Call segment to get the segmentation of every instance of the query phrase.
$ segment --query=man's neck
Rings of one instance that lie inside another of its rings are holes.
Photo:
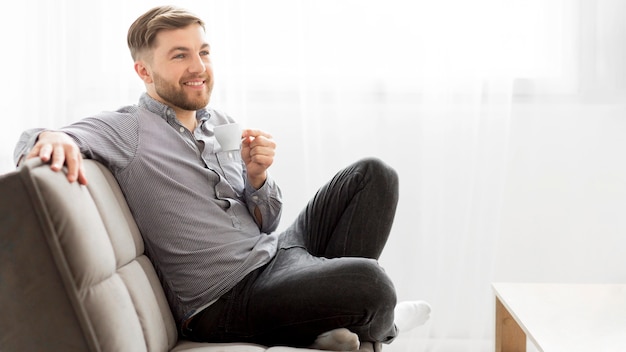
[[[194,131],[197,125],[196,115],[196,111],[190,111],[174,109],[175,113],[176,113],[176,117],[184,127],[191,131]]]
[[[195,130],[197,124],[196,115],[196,111],[185,110],[172,106],[166,102],[159,98],[157,94],[152,93],[148,90],[147,92],[150,97],[155,100],[163,104],[169,106],[173,110],[176,115],[177,120],[185,127],[191,131]]]

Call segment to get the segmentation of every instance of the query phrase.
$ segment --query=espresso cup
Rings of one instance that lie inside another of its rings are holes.
[[[222,151],[230,151],[239,150],[241,145],[242,135],[242,129],[240,125],[236,123],[228,123],[230,124],[219,125],[214,127],[214,132],[216,139],[220,146]]]

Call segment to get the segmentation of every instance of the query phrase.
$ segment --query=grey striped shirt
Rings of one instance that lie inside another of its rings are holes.
[[[113,112],[105,112],[82,120],[60,130],[73,137],[86,157],[100,161],[112,171],[123,192],[144,239],[147,254],[151,259],[159,275],[175,317],[178,322],[226,292],[250,272],[268,262],[276,253],[278,234],[270,234],[277,228],[281,213],[282,203],[280,190],[270,176],[260,189],[256,190],[246,183],[246,169],[238,152],[221,152],[213,136],[213,126],[234,121],[229,116],[208,108],[197,111],[198,126],[193,133],[182,126],[175,117],[173,110],[144,94],[140,99],[138,106],[128,106]],[[22,155],[33,146],[40,129],[24,132],[16,150],[16,156]],[[257,206],[264,220],[260,229],[252,215]]]

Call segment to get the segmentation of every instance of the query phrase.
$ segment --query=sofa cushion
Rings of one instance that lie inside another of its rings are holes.
[[[52,342],[58,345],[60,350],[83,350],[114,351],[164,351],[174,347],[178,338],[173,318],[153,267],[143,252],[143,243],[139,232],[114,178],[101,164],[87,160],[84,166],[90,182],[87,186],[68,183],[63,173],[55,173],[38,161],[27,161],[17,172],[4,176],[0,182],[1,193],[9,195],[2,200],[3,245],[12,255],[2,257],[2,283],[11,280],[9,285],[2,285],[2,296],[28,291],[29,296],[16,298],[16,304],[3,303],[2,307],[20,318],[36,321],[38,326],[34,331],[27,325],[15,327],[11,334],[2,333],[2,346],[25,344],[32,338],[33,351]],[[13,329],[3,318],[1,328]],[[26,274],[31,278],[27,283],[21,278]],[[40,300],[48,301],[44,306],[39,304]],[[11,225],[8,229],[3,226],[7,221]],[[7,264],[11,270],[5,270]]]
[[[85,336],[82,327],[82,321],[76,311],[77,301],[67,294],[68,277],[58,268],[65,265],[49,250],[58,241],[48,241],[50,225],[39,201],[31,199],[31,193],[36,199],[38,193],[26,171],[26,179],[22,179],[22,173],[14,172],[0,178],[0,345],[0,351],[81,351],[88,350],[90,342]]]
[[[67,182],[64,172],[55,172],[35,158],[27,161],[17,170],[0,177],[0,305],[0,351],[178,351],[216,352],[297,351],[302,349],[283,347],[267,347],[245,343],[217,344],[201,343],[179,340],[175,323],[156,273],[149,259],[145,256],[142,238],[129,209],[114,177],[103,165],[92,160],[84,160],[84,166],[89,182],[87,186]]]

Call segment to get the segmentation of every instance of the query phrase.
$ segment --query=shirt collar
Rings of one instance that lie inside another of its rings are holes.
[[[171,119],[175,119],[176,117],[174,110],[168,106],[154,99],[146,93],[143,93],[139,100],[139,106],[148,110],[164,119],[169,122]],[[200,123],[209,119],[210,117],[210,112],[206,107],[196,111],[196,118],[198,121]]]

